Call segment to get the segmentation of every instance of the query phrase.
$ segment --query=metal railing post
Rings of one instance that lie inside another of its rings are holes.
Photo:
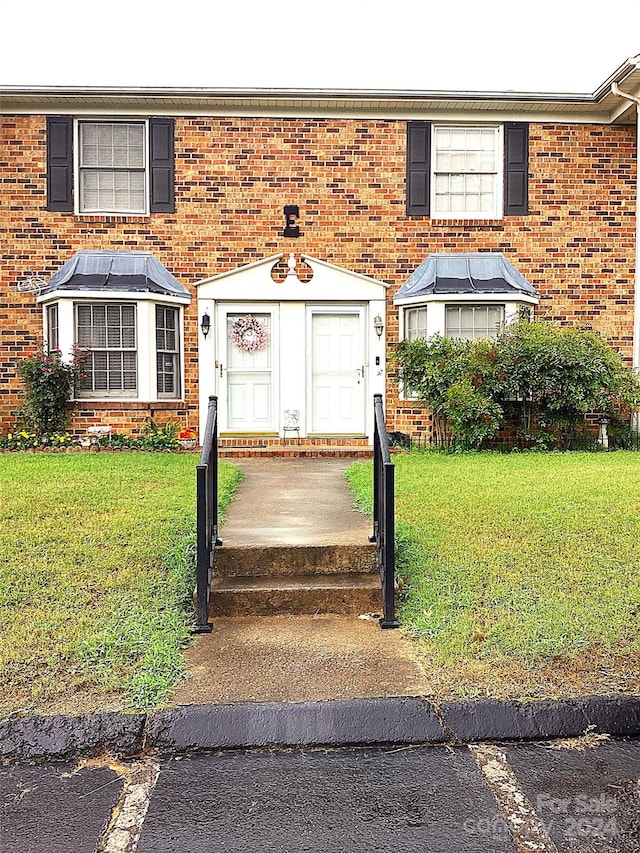
[[[196,468],[196,497],[197,575],[196,591],[197,601],[197,620],[193,633],[210,633],[213,625],[208,621],[208,612],[211,583],[214,567],[214,551],[216,546],[223,545],[218,536],[218,451],[217,428],[217,397],[210,395],[200,463]]]
[[[395,615],[395,488],[395,470],[392,462],[384,462],[384,521],[383,525],[384,531],[383,554],[385,580],[383,593],[384,601],[384,607],[383,618],[380,623],[382,629],[400,627]]]
[[[399,623],[395,617],[395,491],[394,466],[391,461],[381,394],[374,394],[374,441],[373,504],[373,535],[370,540],[376,542],[376,551],[382,589],[383,609],[383,616],[380,620],[380,626],[384,629],[399,627]]]
[[[210,552],[208,545],[210,540],[208,535],[207,488],[207,464],[199,464],[196,468],[196,503],[197,563],[197,581],[196,586],[197,608],[197,620],[196,625],[193,629],[195,633],[210,633],[213,627],[208,620],[209,591]]]

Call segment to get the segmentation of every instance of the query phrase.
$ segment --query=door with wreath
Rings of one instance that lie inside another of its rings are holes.
[[[221,320],[220,338],[224,344],[218,349],[222,357],[219,362],[221,403],[226,411],[226,429],[231,432],[271,432],[277,429],[275,421],[275,398],[277,378],[274,373],[274,351],[273,332],[275,325],[272,311],[264,312],[224,311]]]

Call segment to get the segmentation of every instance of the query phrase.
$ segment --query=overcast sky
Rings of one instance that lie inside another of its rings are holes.
[[[608,2],[583,0],[381,0],[269,0],[244,2],[187,0],[108,0],[104,4],[73,0],[5,2],[0,21],[0,85],[88,85],[394,89],[499,90],[591,93],[627,58],[640,53],[640,0]]]

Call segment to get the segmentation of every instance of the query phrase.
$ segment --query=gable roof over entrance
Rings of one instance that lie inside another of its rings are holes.
[[[196,282],[199,299],[245,301],[298,302],[313,301],[332,302],[385,300],[387,284],[360,273],[305,255],[288,258],[289,272],[282,281],[275,281],[271,274],[273,268],[283,260],[283,255],[277,254]],[[312,274],[309,280],[301,281],[296,273],[298,263],[308,266]]]

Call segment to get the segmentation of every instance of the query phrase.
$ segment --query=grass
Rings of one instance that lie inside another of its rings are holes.
[[[397,557],[401,582],[400,617],[406,632],[418,640],[435,679],[457,693],[498,695],[591,692],[631,692],[639,690],[640,620],[640,457],[636,453],[617,452],[606,454],[412,454],[396,457]],[[356,464],[347,473],[362,508],[371,509],[370,465]]]
[[[145,708],[163,701],[184,672],[183,652],[194,617],[191,596],[195,581],[195,456],[188,454],[121,453],[117,454],[0,454],[0,711],[91,709],[98,706]],[[227,505],[240,478],[239,470],[222,462],[220,474],[221,510]]]

